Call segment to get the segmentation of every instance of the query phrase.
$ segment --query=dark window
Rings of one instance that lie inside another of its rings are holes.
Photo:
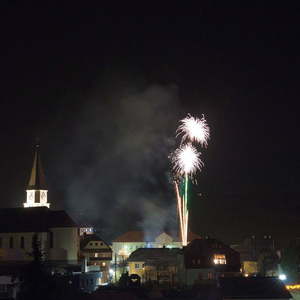
[[[24,249],[24,238],[23,235],[20,239],[20,248]]]
[[[49,236],[49,247],[52,248],[54,247],[54,243],[53,232],[50,231]]]
[[[98,243],[95,243],[95,246],[98,246]]]
[[[14,245],[13,244],[14,242],[13,237],[10,237],[9,242],[9,248],[13,248]]]
[[[103,246],[103,242],[101,242],[100,245]]]

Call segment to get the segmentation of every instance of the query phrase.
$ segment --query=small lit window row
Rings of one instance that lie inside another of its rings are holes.
[[[136,263],[135,265],[135,269],[145,268],[143,267],[146,265],[143,264]]]
[[[91,242],[88,244],[91,246],[98,246],[98,242],[93,243]],[[103,242],[100,242],[99,245],[102,246],[103,246]]]

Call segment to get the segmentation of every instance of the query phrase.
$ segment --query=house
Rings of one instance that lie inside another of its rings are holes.
[[[278,299],[285,300],[292,299],[291,295],[282,282],[282,281],[277,278],[271,277],[242,277],[238,278],[220,278],[219,283],[221,298],[225,300],[233,299],[237,300],[241,299],[245,300],[246,299],[260,300],[267,299]]]
[[[278,276],[278,267],[279,259],[276,250],[275,245],[275,241],[271,235],[267,235],[259,236],[252,235],[247,237],[240,243],[232,246],[232,248],[240,253],[241,262],[243,275],[247,277],[250,276],[255,276],[258,274],[265,276]]]
[[[159,285],[166,284],[170,286],[173,286],[178,283],[178,273],[182,271],[183,263],[183,259],[182,250],[178,248],[168,248],[165,247],[161,248],[140,248],[131,253],[127,261],[129,268],[129,275],[136,274],[141,278],[141,283],[149,282],[150,281],[158,284]]]
[[[103,240],[95,234],[87,234],[82,237],[80,244],[80,257],[86,259],[87,267],[92,270],[93,268],[100,271],[101,275],[101,280],[100,284],[105,284],[109,282],[110,276],[109,272],[110,268],[110,263],[112,259],[112,251],[109,245]]]
[[[142,231],[130,231],[125,233],[113,240],[112,247],[114,256],[116,255],[118,261],[122,261],[127,259],[132,252],[139,248],[160,248],[164,247],[173,248],[178,248],[182,247],[182,243],[178,237],[174,237],[171,235],[164,232],[156,234],[148,235]],[[190,232],[188,236],[188,240],[191,241],[194,239],[201,238],[201,237],[194,233]]]
[[[183,281],[188,285],[193,285],[205,282],[213,281],[221,277],[225,277],[240,276],[240,254],[223,243],[215,239],[206,238],[208,239],[198,239],[194,240],[184,248],[184,256],[185,272]]]

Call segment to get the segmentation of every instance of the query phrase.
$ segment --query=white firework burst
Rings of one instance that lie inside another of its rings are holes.
[[[186,140],[190,140],[191,142],[195,141],[201,144],[201,146],[207,147],[207,142],[210,136],[210,130],[205,118],[203,114],[201,119],[189,115],[180,121],[181,125],[178,127],[177,132],[177,136],[181,134],[183,135],[182,138],[182,143]]]

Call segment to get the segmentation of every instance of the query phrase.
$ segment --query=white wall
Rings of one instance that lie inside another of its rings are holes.
[[[72,261],[78,261],[79,241],[78,232],[77,228],[69,227],[64,228],[51,228],[50,232],[53,232],[53,248],[49,248],[49,260],[53,260],[57,261],[58,260],[63,261],[67,260]]]

